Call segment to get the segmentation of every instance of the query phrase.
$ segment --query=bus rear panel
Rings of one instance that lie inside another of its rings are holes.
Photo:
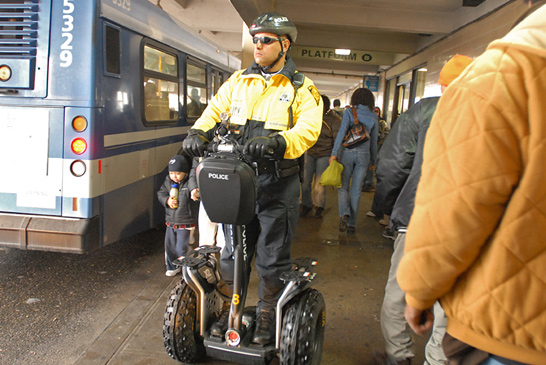
[[[31,0],[14,1],[0,4],[0,169],[0,245],[24,249],[81,253],[95,249],[155,226],[163,220],[164,210],[157,201],[156,192],[164,178],[167,161],[179,150],[185,133],[197,116],[185,115],[189,89],[200,88],[205,104],[212,95],[212,70],[228,76],[229,62],[207,50],[210,46],[188,31],[187,35],[161,10],[146,0],[119,1]],[[193,81],[187,67],[194,58],[206,75],[203,83]],[[156,87],[155,94],[144,94],[153,83]],[[171,34],[179,34],[181,39],[172,39]],[[189,48],[184,40],[194,43]]]

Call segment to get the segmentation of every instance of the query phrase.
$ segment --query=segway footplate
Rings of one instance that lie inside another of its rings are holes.
[[[317,273],[294,271],[289,271],[281,274],[280,279],[285,283],[292,281],[297,282],[303,282],[305,281],[310,282],[315,278],[316,274]]]

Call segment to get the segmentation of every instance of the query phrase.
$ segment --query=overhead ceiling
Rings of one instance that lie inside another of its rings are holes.
[[[355,86],[362,81],[364,75],[372,75],[471,22],[514,0],[320,0],[148,0],[160,6],[172,16],[192,27],[220,47],[238,56],[242,55],[244,23],[249,26],[258,15],[267,11],[275,11],[285,15],[295,24],[298,30],[298,37],[291,54],[299,69],[313,80],[321,93],[334,97]],[[347,62],[319,56],[337,48],[349,49],[354,52],[373,55],[371,62]]]

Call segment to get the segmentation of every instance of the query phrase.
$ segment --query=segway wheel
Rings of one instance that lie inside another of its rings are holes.
[[[197,316],[197,298],[193,290],[187,285],[185,281],[180,281],[172,291],[169,298],[164,316],[163,335],[165,348],[167,352],[172,358],[181,362],[193,363],[204,359],[206,351],[203,343],[203,339],[199,334]]]
[[[280,353],[280,364],[320,364],[324,339],[325,323],[325,303],[322,294],[316,290],[310,289],[297,296],[288,303],[283,319],[283,323],[281,332]]]

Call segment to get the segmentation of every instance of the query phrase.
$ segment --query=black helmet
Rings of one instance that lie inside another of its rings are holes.
[[[291,44],[295,43],[297,36],[297,30],[294,24],[285,16],[275,12],[268,12],[259,16],[255,19],[250,27],[250,34],[253,36],[258,33],[271,33],[275,34],[279,36],[283,35],[287,35],[289,39]]]

